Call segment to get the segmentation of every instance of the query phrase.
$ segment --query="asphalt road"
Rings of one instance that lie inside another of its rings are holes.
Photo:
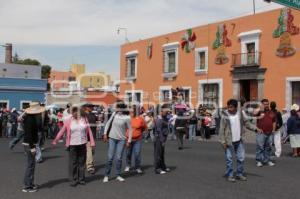
[[[92,176],[87,173],[87,185],[74,188],[70,187],[67,178],[68,173],[67,168],[67,153],[61,143],[53,150],[47,143],[44,155],[45,162],[37,165],[36,174],[36,183],[41,186],[39,191],[35,193],[25,193],[21,192],[23,175],[25,166],[25,158],[21,144],[19,145],[12,152],[8,148],[8,139],[0,139],[0,199],[61,199],[65,198],[76,199],[149,199],[263,199],[299,199],[300,195],[300,159],[294,159],[288,156],[290,149],[289,145],[284,147],[284,156],[276,161],[276,167],[256,168],[254,158],[255,146],[251,144],[247,144],[246,149],[247,155],[246,166],[246,170],[248,178],[248,182],[228,183],[222,176],[224,172],[225,166],[223,151],[218,143],[212,142],[201,142],[197,141],[186,143],[186,148],[182,151],[177,151],[176,142],[172,141],[168,142],[166,153],[166,163],[173,170],[165,175],[156,175],[153,171],[153,147],[151,143],[147,143],[143,145],[143,168],[145,172],[143,175],[138,175],[133,172],[125,175],[126,182],[122,183],[111,180],[108,184],[103,184],[102,181],[104,170],[104,165],[106,158],[107,145],[101,142],[97,142],[96,155],[96,174]]]

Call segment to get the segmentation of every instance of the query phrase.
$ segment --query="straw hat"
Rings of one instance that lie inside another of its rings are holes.
[[[291,110],[293,110],[298,111],[300,107],[298,106],[300,105],[294,104],[291,106]]]
[[[41,105],[37,102],[31,102],[29,106],[29,108],[25,109],[25,113],[30,114],[37,114],[45,112],[46,108],[45,110],[45,107],[39,106]]]

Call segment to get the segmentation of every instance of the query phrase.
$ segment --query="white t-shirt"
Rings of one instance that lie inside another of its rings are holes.
[[[237,113],[234,115],[229,114],[229,117],[232,135],[232,142],[236,142],[241,140],[241,128],[240,117],[238,113]]]
[[[63,113],[63,121],[64,121],[70,118],[71,117],[73,116],[68,112],[68,109],[65,109]]]
[[[71,136],[70,145],[79,145],[86,144],[87,142],[87,136],[86,131],[87,125],[84,119],[77,120],[73,119],[72,118],[71,125]]]

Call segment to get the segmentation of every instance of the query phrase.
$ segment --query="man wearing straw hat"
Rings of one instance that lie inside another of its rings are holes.
[[[30,107],[25,110],[24,123],[24,139],[23,143],[25,152],[27,157],[27,162],[24,180],[24,187],[22,191],[25,192],[35,192],[37,191],[37,187],[34,183],[35,162],[36,151],[36,147],[38,143],[39,139],[38,133],[42,126],[42,113],[46,112],[45,111],[45,108],[41,106],[38,102],[30,102]]]

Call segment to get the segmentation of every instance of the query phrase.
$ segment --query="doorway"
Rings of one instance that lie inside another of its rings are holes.
[[[256,101],[258,97],[258,84],[257,80],[240,80],[240,99],[243,99],[247,101]]]

